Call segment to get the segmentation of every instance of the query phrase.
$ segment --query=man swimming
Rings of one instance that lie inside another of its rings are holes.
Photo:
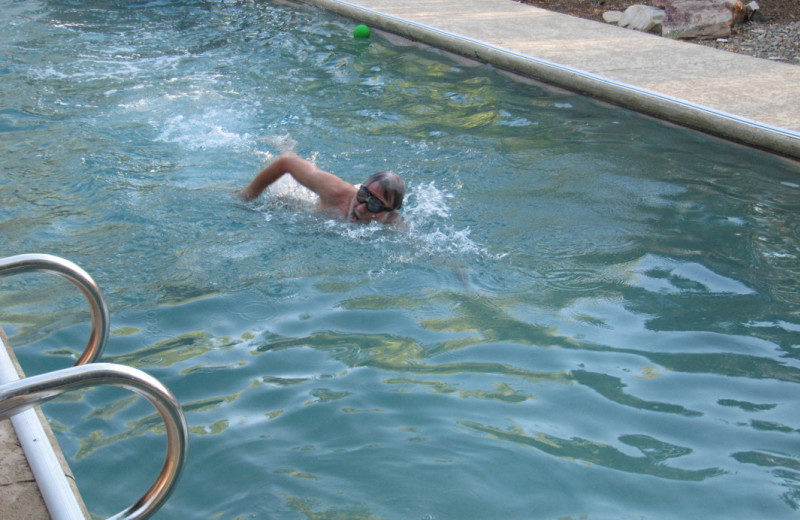
[[[405,192],[404,182],[397,174],[390,172],[380,172],[373,175],[358,187],[351,184],[303,159],[291,154],[282,154],[256,175],[252,182],[238,194],[243,200],[251,200],[257,197],[268,187],[287,172],[299,183],[317,194],[319,199],[318,209],[339,215],[351,221],[367,224],[373,221],[389,224],[402,224],[402,217],[397,211],[402,205]]]

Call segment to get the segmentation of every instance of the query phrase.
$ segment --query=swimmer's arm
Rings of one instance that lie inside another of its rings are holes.
[[[290,174],[302,185],[318,194],[323,202],[328,202],[336,198],[336,194],[345,187],[346,183],[334,175],[318,168],[313,163],[291,154],[285,154],[280,156],[267,166],[252,180],[250,184],[239,193],[239,197],[246,200],[257,198],[269,186],[286,173]]]
[[[298,175],[292,172],[298,172],[301,178],[311,174],[305,170],[310,170],[315,167],[309,163],[295,156],[289,155],[281,155],[258,173],[248,186],[239,193],[240,198],[250,200],[258,197],[268,187],[275,182],[286,173],[291,173],[296,179]]]

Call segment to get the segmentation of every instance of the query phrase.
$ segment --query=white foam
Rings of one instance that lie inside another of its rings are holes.
[[[403,211],[404,219],[408,227],[407,237],[411,243],[410,254],[398,254],[394,258],[397,262],[411,261],[420,257],[440,256],[451,257],[467,254],[489,254],[470,237],[471,231],[470,227],[458,228],[450,223],[450,208],[447,202],[453,195],[443,190],[438,189],[433,182],[409,188],[409,195]]]
[[[312,191],[298,183],[292,176],[287,174],[283,176],[267,188],[267,194],[268,198],[286,203],[291,206],[306,209],[312,209],[316,207],[319,197]]]
[[[409,201],[404,212],[404,216],[407,224],[411,227],[420,227],[427,223],[434,218],[445,219],[450,216],[449,207],[446,202],[446,198],[452,198],[452,195],[437,189],[433,181],[426,185],[422,185],[417,187],[410,191]]]
[[[230,114],[221,114],[215,109],[190,117],[178,114],[163,121],[152,123],[156,126],[161,126],[161,131],[156,140],[171,143],[175,143],[188,150],[195,151],[216,148],[239,148],[247,146],[251,138],[247,133],[241,134],[231,129],[223,127],[220,121],[231,120]]]
[[[287,153],[293,153],[298,143],[295,139],[292,138],[290,134],[286,134],[282,135],[267,136],[259,138],[258,141],[265,142],[277,149],[280,154]]]

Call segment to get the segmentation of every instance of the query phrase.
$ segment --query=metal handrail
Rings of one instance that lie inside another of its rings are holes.
[[[153,484],[141,498],[128,508],[113,516],[110,520],[144,519],[152,515],[168,498],[182,470],[185,460],[188,441],[188,430],[184,415],[179,403],[169,390],[155,378],[135,368],[109,363],[95,363],[87,365],[71,367],[0,385],[0,420],[72,390],[103,385],[110,385],[130,390],[147,399],[159,412],[166,426],[167,442],[167,451],[161,471]]]
[[[56,256],[44,254],[22,254],[0,259],[0,277],[27,272],[47,272],[56,274],[68,280],[78,287],[86,298],[90,306],[92,327],[89,340],[82,354],[76,362],[75,366],[93,362],[100,357],[105,347],[109,335],[110,319],[105,299],[99,287],[91,277],[82,269],[74,263]]]

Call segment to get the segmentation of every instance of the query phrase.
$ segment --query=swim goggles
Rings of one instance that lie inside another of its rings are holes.
[[[359,204],[363,203],[367,203],[367,210],[371,213],[379,213],[385,211],[393,211],[393,208],[387,207],[373,194],[365,187],[361,186],[356,194],[356,198]]]

